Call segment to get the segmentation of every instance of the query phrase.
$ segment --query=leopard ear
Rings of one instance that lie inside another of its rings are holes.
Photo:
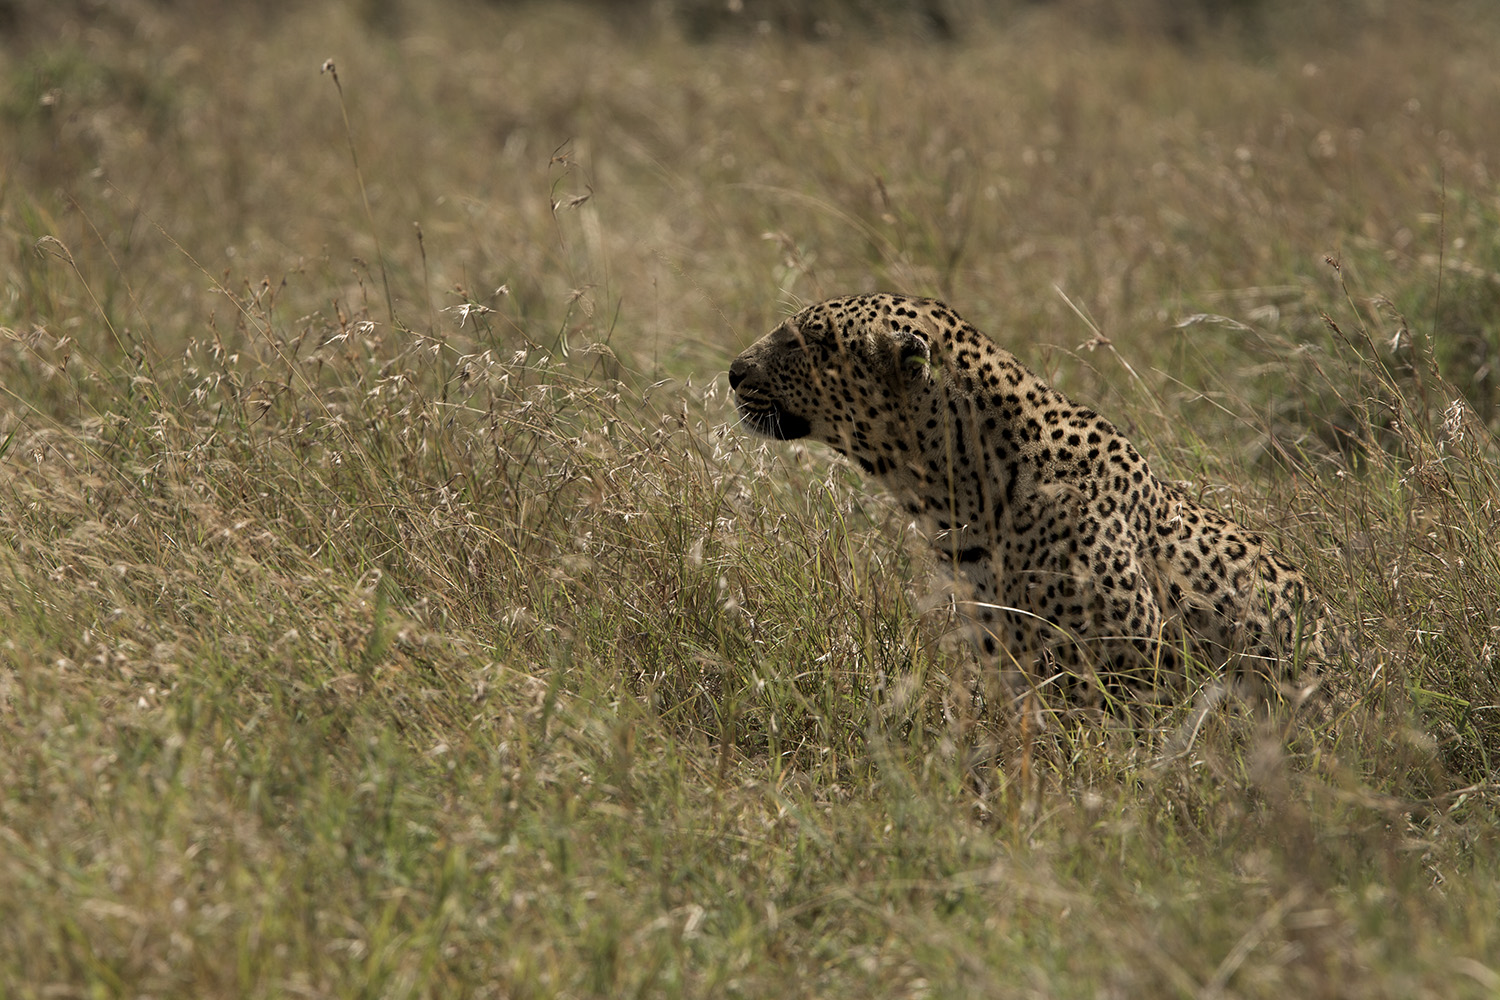
[[[923,333],[907,328],[894,331],[898,352],[899,364],[903,371],[914,372],[926,372],[931,365],[931,345],[928,337]]]

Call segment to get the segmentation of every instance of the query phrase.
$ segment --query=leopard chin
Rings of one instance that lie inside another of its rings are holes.
[[[752,409],[744,401],[737,407],[747,426],[757,433],[778,440],[794,440],[807,437],[811,429],[810,423],[807,419],[780,409],[774,406],[768,409]]]

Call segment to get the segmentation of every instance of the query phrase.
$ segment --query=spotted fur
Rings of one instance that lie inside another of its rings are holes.
[[[1106,695],[1137,700],[1173,699],[1182,691],[1192,665],[1285,683],[1327,654],[1323,614],[1299,571],[1261,537],[1157,478],[1130,442],[1105,418],[1056,391],[940,301],[881,294],[834,299],[802,310],[743,352],[732,364],[728,378],[747,426],[778,439],[810,438],[827,443],[885,484],[910,513],[924,519],[936,553],[973,592],[965,608],[982,648],[1039,685],[1059,684],[1072,701],[1095,705]]]

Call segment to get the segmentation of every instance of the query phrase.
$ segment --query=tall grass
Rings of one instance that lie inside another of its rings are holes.
[[[744,39],[689,46],[665,29],[623,36],[576,9],[454,6],[395,36],[333,8],[298,7],[224,51],[215,26],[149,7],[2,52],[10,90],[0,182],[0,988],[6,995],[1487,996],[1496,990],[1497,605],[1494,236],[1491,23],[1418,35],[1377,24],[1344,49],[1186,50],[1143,37],[1116,45],[1039,13],[950,48]],[[1229,706],[1184,739],[1181,713],[1142,733],[1077,725],[1041,730],[1002,699],[991,669],[955,638],[924,547],[904,518],[823,451],[754,440],[736,427],[718,372],[795,301],[873,286],[940,294],[1061,385],[1119,419],[1161,472],[1274,538],[1319,584],[1352,636],[1319,710],[1270,723]],[[343,93],[316,70],[333,56]]]

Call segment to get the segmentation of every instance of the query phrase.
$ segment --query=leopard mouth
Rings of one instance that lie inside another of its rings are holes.
[[[810,424],[807,419],[783,410],[773,403],[740,397],[737,406],[745,424],[757,433],[779,440],[793,440],[805,437],[810,433]]]

